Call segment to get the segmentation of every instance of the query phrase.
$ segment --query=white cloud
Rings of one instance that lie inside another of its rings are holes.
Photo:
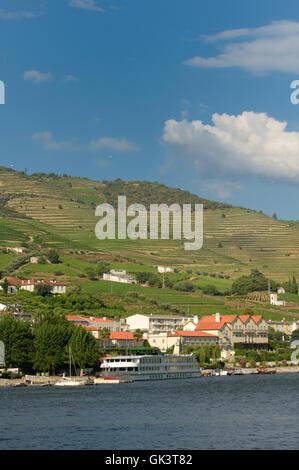
[[[96,4],[94,0],[70,0],[69,5],[71,7],[77,8],[94,11],[103,12],[104,12],[104,9],[100,7]]]
[[[97,140],[93,140],[90,144],[89,149],[93,151],[100,151],[106,148],[109,148],[114,149],[120,151],[135,151],[135,152],[140,150],[135,144],[130,142],[125,139],[121,139],[121,140],[114,138],[110,138],[106,137],[108,138],[101,138]]]
[[[50,131],[46,131],[41,133],[36,133],[32,135],[32,139],[36,141],[40,141],[42,144],[44,149],[57,151],[67,149],[75,149],[72,142],[68,141],[57,142],[53,139],[53,135]]]
[[[195,67],[210,68],[237,67],[245,69],[255,73],[268,73],[272,71],[279,71],[287,73],[299,73],[299,50],[297,46],[299,41],[299,22],[295,22],[283,20],[268,25],[257,28],[247,28],[224,31],[210,36],[201,36],[205,41],[212,42],[247,38],[247,41],[241,41],[231,42],[223,47],[223,52],[214,57],[204,57],[196,56],[186,61],[185,64]]]
[[[0,8],[0,18],[7,20],[25,19],[29,19],[37,17],[41,15],[42,13],[33,12],[29,11],[17,11],[11,12],[13,11],[8,11],[2,8]]]
[[[52,80],[53,78],[52,74],[50,73],[43,73],[36,70],[32,70],[24,73],[23,78],[28,81],[32,81],[35,83],[39,83]]]
[[[201,121],[184,121],[169,120],[165,122],[164,133],[161,140],[171,148],[170,162],[180,161],[190,166],[202,178],[220,179],[224,178],[231,181],[242,176],[255,176],[278,181],[299,182],[299,132],[286,132],[287,123],[278,121],[265,113],[245,112],[236,116],[213,114],[212,119],[212,125],[205,124]]]
[[[70,74],[69,75],[65,75],[64,77],[64,81],[67,82],[71,82],[78,81],[78,78]]]
[[[200,187],[200,192],[213,198],[216,196],[221,199],[225,199],[229,198],[232,194],[232,192],[239,191],[243,190],[243,186],[235,182],[219,180],[215,179],[213,180],[204,182]]]

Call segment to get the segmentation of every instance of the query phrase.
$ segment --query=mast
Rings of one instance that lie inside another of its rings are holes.
[[[69,375],[71,379],[71,349],[69,345]]]

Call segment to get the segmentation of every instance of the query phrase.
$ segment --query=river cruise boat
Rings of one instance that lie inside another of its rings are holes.
[[[134,381],[145,380],[174,379],[179,379],[201,377],[202,374],[197,362],[195,355],[144,355],[136,356],[131,355],[125,356],[105,357],[101,366],[101,372],[103,377],[115,377],[121,379],[130,379]]]

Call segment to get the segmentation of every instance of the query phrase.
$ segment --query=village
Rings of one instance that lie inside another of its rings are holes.
[[[101,362],[107,358],[121,354],[132,355],[171,354],[175,356],[188,352],[197,352],[198,362],[205,366],[206,375],[213,375],[218,367],[232,370],[244,367],[258,368],[259,366],[271,368],[280,366],[281,371],[295,371],[294,367],[299,362],[284,359],[273,361],[240,360],[240,350],[256,352],[269,351],[271,339],[275,339],[286,345],[291,341],[293,333],[299,330],[299,321],[271,320],[266,321],[263,316],[245,308],[243,314],[223,314],[216,312],[210,315],[201,315],[200,311],[194,315],[181,315],[149,313],[145,314],[141,312],[130,315],[113,317],[82,314],[66,314],[65,318],[70,324],[83,329],[92,335],[102,353]],[[0,321],[6,314],[19,321],[34,325],[34,316],[18,302],[13,302],[14,295],[23,290],[33,295],[50,296],[65,296],[68,290],[67,285],[54,279],[21,279],[11,276],[6,276],[0,280],[0,291],[5,292],[13,300],[8,304],[0,304]],[[111,283],[137,284],[136,277],[127,274],[125,269],[113,269],[103,274],[102,279]],[[280,286],[276,293],[269,292],[269,305],[284,305],[285,301],[278,301],[277,296],[285,290]],[[174,273],[174,268],[167,266],[157,266],[157,272],[163,276],[168,273]],[[19,368],[6,367],[2,358],[2,373],[11,371],[22,373]],[[82,367],[80,376],[86,375],[85,370],[92,371],[93,367]],[[203,350],[209,350],[210,356],[203,360],[202,355]],[[38,257],[30,258],[30,263],[38,263]],[[49,373],[40,371],[37,375],[47,377]],[[16,248],[20,254],[22,248]],[[293,340],[293,347],[297,342]]]

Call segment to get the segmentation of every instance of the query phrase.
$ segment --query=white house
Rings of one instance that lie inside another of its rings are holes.
[[[6,249],[14,252],[20,254],[24,253],[26,250],[26,248],[22,247],[6,247]]]
[[[126,274],[126,270],[115,269],[111,269],[109,273],[104,273],[103,276],[103,280],[108,280],[108,281],[125,283],[130,284],[137,284],[137,280],[134,276],[128,275]]]
[[[291,322],[292,321],[284,321],[286,320],[276,321],[270,320],[267,322],[268,326],[272,328],[276,331],[283,333],[287,335],[291,335],[296,329],[299,329],[299,320]]]
[[[40,284],[50,285],[52,289],[51,288],[51,293],[54,294],[65,294],[66,292],[66,285],[56,282],[56,280],[51,280],[35,279],[33,280],[22,280],[21,282],[20,289],[22,290],[26,290],[32,292],[34,291],[36,286]]]
[[[285,289],[284,288],[280,286],[280,287],[277,288],[277,293],[280,294],[285,294]]]
[[[199,316],[194,316],[193,320],[188,320],[183,327],[183,331],[195,331],[197,325],[199,320],[198,317]]]
[[[158,272],[162,274],[165,273],[174,273],[174,268],[170,267],[158,266]]]
[[[139,329],[152,334],[156,334],[175,331],[183,327],[190,318],[186,317],[178,316],[152,314],[148,315],[135,314],[126,318],[126,322],[128,326],[129,331],[133,331]]]

